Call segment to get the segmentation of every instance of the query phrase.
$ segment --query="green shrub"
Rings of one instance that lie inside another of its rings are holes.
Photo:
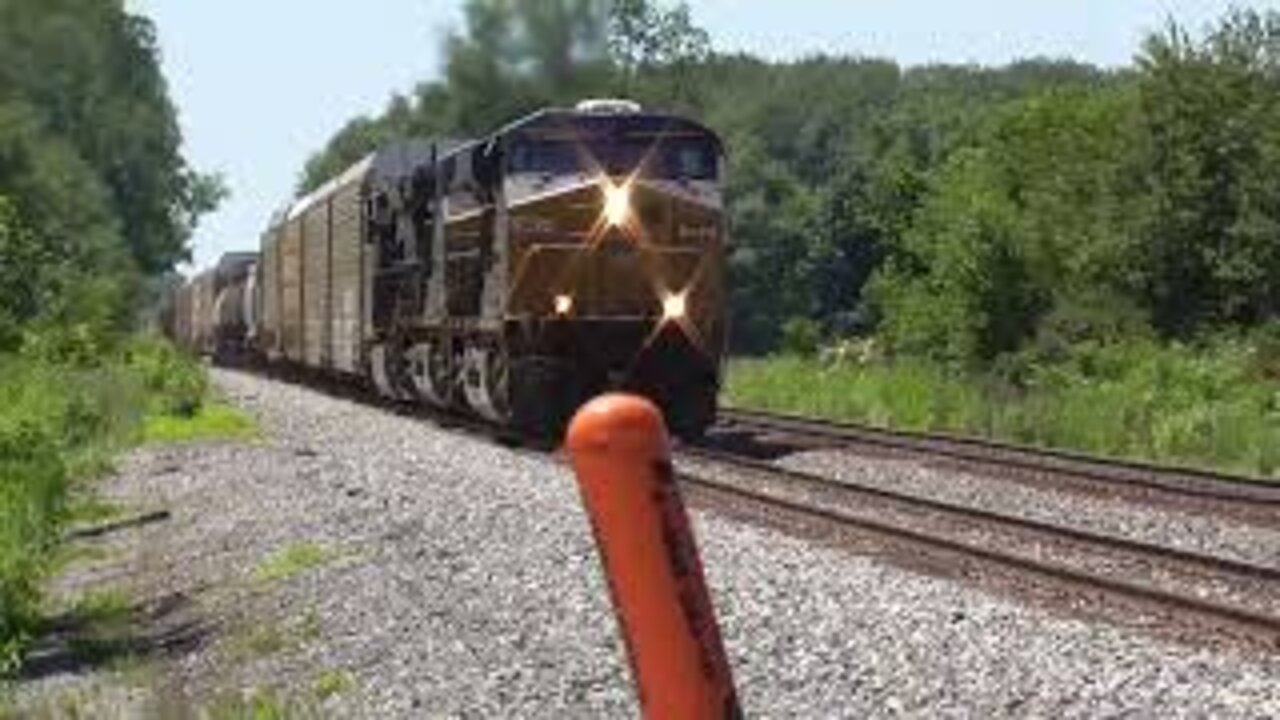
[[[916,430],[944,430],[1107,455],[1209,467],[1273,477],[1280,471],[1280,382],[1259,372],[1260,349],[1252,342],[1222,337],[1197,346],[1162,344],[1144,340],[1107,344],[1088,343],[1070,347],[1061,360],[1051,362],[1029,355],[1005,356],[988,372],[959,372],[948,365],[918,361],[817,361],[791,357],[733,361],[730,366],[726,389],[729,403]]]
[[[208,393],[208,378],[198,361],[182,353],[172,344],[161,338],[150,336],[135,340],[127,349],[128,366],[139,375],[143,384],[151,399],[149,410],[163,414],[190,417],[196,415]]]
[[[186,416],[202,434],[230,428],[246,434],[253,428],[229,411],[206,412],[207,379],[201,366],[158,338],[145,338],[128,343],[122,353],[105,352],[96,358],[67,361],[65,334],[50,342],[43,334],[16,355],[0,356],[0,675],[15,669],[38,618],[40,580],[50,563],[61,525],[68,519],[68,498],[73,482],[101,470],[116,451],[142,438],[144,425],[163,425],[167,417],[183,429]]]
[[[0,673],[15,669],[21,649],[36,618],[39,598],[38,589],[39,572],[52,541],[66,493],[67,469],[63,459],[68,412],[62,388],[46,381],[37,373],[16,372],[12,364],[5,363],[5,377],[0,380],[0,398],[5,402],[0,409],[0,574]]]
[[[817,353],[821,340],[821,327],[815,320],[803,317],[794,317],[789,319],[783,324],[781,342],[783,352],[801,356],[812,356]]]

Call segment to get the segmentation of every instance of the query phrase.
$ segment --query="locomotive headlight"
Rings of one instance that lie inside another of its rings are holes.
[[[663,317],[664,321],[673,321],[681,319],[686,315],[686,294],[682,292],[667,295],[663,298],[662,303]]]
[[[616,227],[623,225],[629,217],[631,211],[630,202],[630,187],[628,183],[616,186],[606,181],[603,189],[604,195],[604,218],[609,226]]]
[[[573,308],[573,299],[571,295],[565,294],[555,295],[554,302],[554,311],[556,315],[562,316],[566,316],[570,314]]]

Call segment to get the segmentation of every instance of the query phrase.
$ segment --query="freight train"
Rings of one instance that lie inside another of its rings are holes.
[[[529,432],[555,434],[584,399],[611,388],[644,394],[661,407],[673,432],[695,437],[714,421],[726,335],[726,226],[722,195],[724,151],[715,133],[680,115],[644,111],[629,101],[601,100],[535,113],[472,141],[406,141],[384,146],[275,215],[263,233],[257,258],[234,255],[177,291],[170,330],[179,341],[220,361],[261,363],[370,384],[385,397],[463,411]]]

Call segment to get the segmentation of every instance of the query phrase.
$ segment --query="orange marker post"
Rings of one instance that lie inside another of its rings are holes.
[[[570,424],[566,443],[596,540],[617,617],[624,638],[640,704],[645,718],[717,719],[742,717],[688,517],[673,477],[667,431],[659,410],[643,397],[611,393],[592,400],[578,412]]]

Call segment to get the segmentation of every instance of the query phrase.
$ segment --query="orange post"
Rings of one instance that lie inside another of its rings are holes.
[[[667,432],[660,411],[644,398],[611,393],[592,400],[577,413],[569,427],[566,442],[603,565],[618,622],[624,638],[641,708],[646,718],[720,719],[741,717],[724,647],[710,601],[689,519],[673,478]]]

